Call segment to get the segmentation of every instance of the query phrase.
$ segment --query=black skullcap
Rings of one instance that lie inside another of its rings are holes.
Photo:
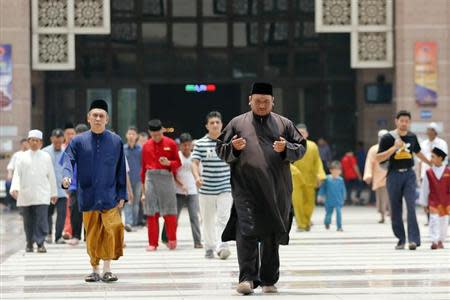
[[[64,130],[69,129],[70,129],[74,128],[74,124],[71,122],[66,122],[65,127],[64,125]]]
[[[101,109],[107,112],[108,114],[108,106],[107,102],[101,99],[96,99],[98,100],[95,100],[91,103],[89,111],[91,111],[93,109]]]
[[[273,92],[272,85],[268,83],[258,82],[257,82],[253,84],[252,88],[251,95],[256,94],[269,95],[273,96]]]
[[[444,151],[439,148],[435,147],[432,149],[432,153],[433,153],[438,156],[442,158],[442,159],[446,159],[445,158],[447,155]]]
[[[158,119],[153,119],[148,122],[148,127],[149,131],[160,131],[162,128],[162,124],[160,120]]]
[[[54,129],[51,134],[52,137],[64,137],[64,133],[62,129],[58,128],[56,129]]]

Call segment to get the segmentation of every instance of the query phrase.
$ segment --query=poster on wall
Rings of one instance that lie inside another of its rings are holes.
[[[415,47],[415,98],[418,105],[423,106],[436,106],[438,97],[437,90],[437,82],[438,78],[437,71],[437,46],[435,42],[416,42]]]
[[[12,51],[12,48],[10,44],[4,44],[0,46],[0,111],[10,111],[12,108],[12,59],[11,55]]]

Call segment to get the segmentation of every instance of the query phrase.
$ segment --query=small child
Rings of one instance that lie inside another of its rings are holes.
[[[426,212],[430,212],[429,227],[429,234],[432,242],[431,249],[440,249],[444,248],[444,243],[447,233],[450,211],[450,168],[442,163],[447,155],[443,150],[436,147],[432,149],[431,161],[433,166],[425,172],[426,174],[423,179],[421,192],[420,194],[419,203],[425,207]]]
[[[342,221],[341,210],[343,205],[346,198],[346,190],[343,178],[341,176],[341,164],[337,161],[333,161],[329,167],[331,175],[328,175],[322,184],[320,188],[318,196],[325,198],[325,204],[326,214],[324,222],[326,229],[329,229],[330,227],[332,216],[334,209],[336,210],[336,215],[337,231],[343,231],[342,225]]]

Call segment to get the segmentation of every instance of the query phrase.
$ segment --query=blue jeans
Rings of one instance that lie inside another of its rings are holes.
[[[131,203],[126,203],[124,207],[125,220],[125,224],[127,225],[136,226],[138,223],[139,205],[141,197],[141,182],[137,181],[139,182],[133,183],[132,182],[132,187],[134,198],[133,202]]]
[[[394,234],[398,239],[400,244],[405,244],[406,242],[405,231],[402,217],[403,203],[403,198],[405,199],[407,211],[408,239],[409,243],[415,242],[419,246],[421,241],[420,238],[420,234],[416,214],[416,207],[415,203],[416,199],[416,177],[415,173],[412,169],[405,172],[401,172],[393,170],[388,173],[387,180],[387,187],[391,209],[391,213],[392,229]]]
[[[325,225],[330,225],[332,220],[333,211],[336,210],[336,219],[337,229],[342,228],[342,216],[341,211],[342,207],[341,206],[337,206],[327,205],[325,203],[326,214],[324,222]]]

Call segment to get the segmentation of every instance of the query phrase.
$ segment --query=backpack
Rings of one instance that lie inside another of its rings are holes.
[[[381,168],[385,170],[389,170],[389,164],[390,158],[388,158],[388,159],[380,163],[379,164]],[[388,135],[389,133],[394,139],[394,143],[399,137],[399,136],[396,130],[391,130],[393,131],[389,131]]]

